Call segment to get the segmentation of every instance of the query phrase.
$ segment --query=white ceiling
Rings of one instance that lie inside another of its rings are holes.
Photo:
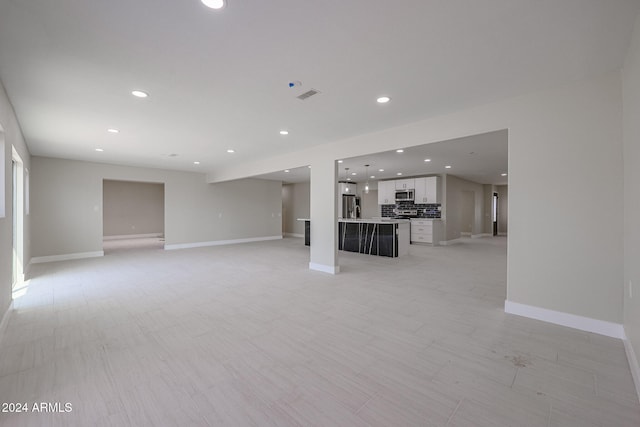
[[[390,179],[400,179],[404,177],[448,173],[472,181],[484,184],[504,185],[508,183],[508,177],[501,174],[508,172],[508,134],[507,130],[493,132],[413,147],[405,148],[403,152],[389,151],[370,155],[344,159],[338,165],[338,181],[350,180],[359,183],[366,182],[368,176],[370,181]],[[256,178],[282,181],[287,184],[310,181],[311,171],[307,166],[288,170],[290,172],[278,171],[258,176]],[[452,168],[446,169],[447,164]],[[429,163],[424,161],[430,159]],[[398,176],[399,171],[402,175]]]
[[[197,0],[57,0],[0,0],[0,77],[14,106],[30,150],[34,155],[207,172],[217,167],[295,150],[374,131],[621,68],[635,18],[640,8],[639,0],[403,0],[392,2],[379,0],[319,1],[279,0],[231,0],[221,12],[207,9]],[[312,87],[322,92],[304,102],[295,98]],[[140,100],[129,95],[134,88],[148,91],[151,97]],[[383,94],[393,97],[389,104],[377,105],[374,99]],[[291,80],[302,81],[301,87],[288,88]],[[110,126],[121,130],[117,135],[105,132]],[[289,136],[278,135],[281,128],[290,130]],[[227,155],[228,147],[237,151]]]

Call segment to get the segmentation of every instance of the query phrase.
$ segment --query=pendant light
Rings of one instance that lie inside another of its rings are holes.
[[[366,171],[365,173],[367,177],[367,181],[365,187],[365,191],[364,189],[365,194],[369,194],[369,179],[368,170],[369,164],[365,165]]]
[[[347,178],[349,167],[345,168],[345,184],[346,182],[345,188],[345,192],[349,192],[349,188],[347,180],[349,179]]]

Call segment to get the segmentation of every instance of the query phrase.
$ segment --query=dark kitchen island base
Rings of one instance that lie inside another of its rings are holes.
[[[408,253],[410,234],[410,225],[408,220],[372,220],[360,219],[356,220],[338,219],[338,246],[339,250],[386,257],[398,257]],[[297,221],[304,221],[305,225],[304,241],[306,246],[310,246],[310,219],[300,218]]]
[[[338,246],[340,250],[378,256],[393,257],[397,257],[403,255],[408,252],[409,236],[409,225],[408,221],[353,220],[349,220],[339,219],[339,239]]]

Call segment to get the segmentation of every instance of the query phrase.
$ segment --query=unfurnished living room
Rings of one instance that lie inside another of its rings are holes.
[[[640,17],[640,0],[437,0],[319,2],[235,0],[64,2],[0,0],[0,426],[639,426],[640,422]]]

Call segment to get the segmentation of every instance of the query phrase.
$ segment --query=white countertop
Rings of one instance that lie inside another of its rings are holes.
[[[363,223],[386,224],[402,224],[411,222],[407,219],[361,219],[363,218],[355,219],[351,219],[339,218],[338,220],[339,222],[356,223]]]
[[[349,219],[339,218],[338,221],[341,222],[353,222],[360,223],[358,222],[367,223],[406,223],[411,221],[408,219],[391,219],[373,218],[365,219],[361,218],[357,219]],[[441,218],[413,218],[417,220],[441,221]],[[297,218],[297,221],[310,221],[310,218]]]

